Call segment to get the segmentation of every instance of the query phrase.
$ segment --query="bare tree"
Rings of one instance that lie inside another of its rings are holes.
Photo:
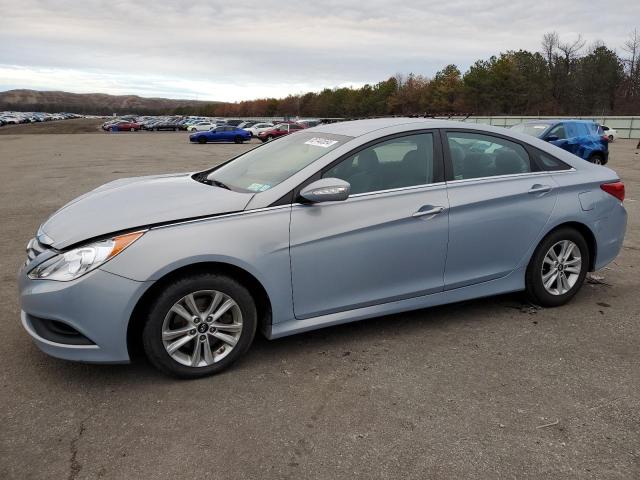
[[[553,63],[556,50],[559,44],[559,37],[556,31],[553,32],[545,33],[542,40],[542,46],[543,54],[547,62],[549,69],[551,70]]]
[[[629,38],[622,47],[629,55],[629,57],[624,59],[624,63],[628,70],[628,77],[629,79],[626,94],[627,98],[634,95],[636,92],[636,88],[640,88],[640,37],[636,28],[630,35],[629,33]]]
[[[577,39],[573,42],[559,43],[557,48],[563,53],[565,65],[568,67],[571,61],[575,59],[580,51],[585,45],[585,40],[583,40],[581,35],[578,35]]]

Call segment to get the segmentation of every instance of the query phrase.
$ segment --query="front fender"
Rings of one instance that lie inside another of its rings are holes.
[[[244,270],[253,276],[262,284],[271,302],[274,322],[286,320],[293,318],[289,248],[290,205],[279,207],[219,216],[208,219],[175,224],[152,229],[123,252],[102,267],[105,271],[138,281],[156,281],[171,272],[189,265],[206,262],[217,262],[229,264]]]

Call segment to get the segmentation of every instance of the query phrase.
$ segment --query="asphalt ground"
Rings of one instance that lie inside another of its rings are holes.
[[[252,145],[189,145],[185,133],[11,134],[0,135],[0,312],[1,316],[0,479],[185,478],[232,479],[309,478],[334,479],[453,479],[640,478],[640,160],[635,141],[620,140],[611,145],[610,164],[626,183],[629,221],[624,247],[618,259],[586,284],[571,303],[558,309],[538,309],[523,302],[519,295],[507,295],[375,319],[271,341],[259,337],[245,358],[222,375],[194,381],[178,381],[162,376],[145,362],[118,366],[75,364],[47,357],[34,346],[20,325],[16,273],[25,258],[24,246],[44,219],[65,202],[105,182],[122,177],[200,169],[229,158]]]

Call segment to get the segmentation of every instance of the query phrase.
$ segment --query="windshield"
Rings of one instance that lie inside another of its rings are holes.
[[[207,176],[207,181],[216,184],[222,184],[235,190],[259,192],[265,191],[277,185],[334,149],[352,139],[352,137],[316,132],[297,132],[265,144],[244,154],[230,162],[218,168]]]
[[[549,128],[550,124],[546,123],[521,123],[511,127],[511,129],[517,132],[537,137],[539,137]]]

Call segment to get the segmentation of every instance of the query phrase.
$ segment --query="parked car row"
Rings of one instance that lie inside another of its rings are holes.
[[[17,124],[34,123],[58,120],[63,120],[82,117],[81,115],[70,113],[57,113],[35,112],[26,112],[4,111],[0,113],[0,126],[11,124]]]
[[[144,116],[126,115],[110,119],[103,123],[102,129],[106,131],[128,131],[133,132],[141,130],[156,131],[171,131],[206,132],[215,130],[219,127],[233,127],[242,129],[248,132],[250,136],[266,140],[275,138],[291,131],[311,127],[320,124],[320,120],[301,120],[297,122],[291,122],[287,121],[277,124],[267,121],[246,120],[238,119],[225,119],[197,116]],[[286,127],[282,128],[281,125],[294,125],[290,128]],[[270,133],[262,135],[265,131]]]

